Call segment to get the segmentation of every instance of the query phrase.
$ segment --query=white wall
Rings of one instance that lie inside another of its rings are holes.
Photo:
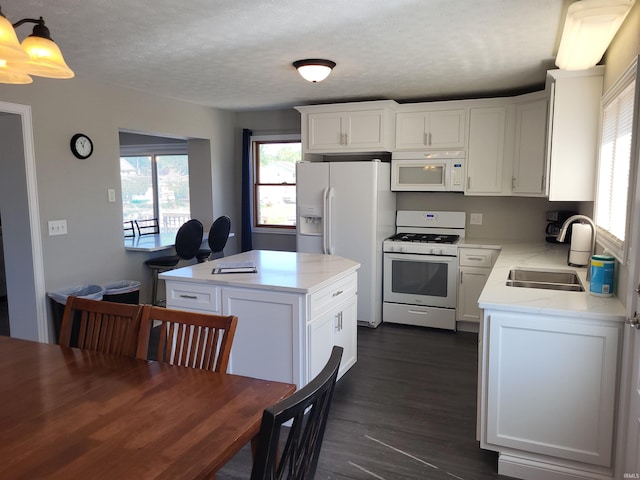
[[[213,202],[211,206],[203,206],[201,211],[239,214],[239,206],[235,202],[235,178],[234,113],[194,105],[123,89],[98,85],[76,78],[69,80],[35,79],[32,85],[0,85],[0,101],[32,106],[33,126],[44,263],[46,291],[86,283],[104,283],[115,280],[128,279],[143,281],[141,299],[148,302],[151,276],[142,262],[152,255],[124,251],[122,236],[122,208],[120,202],[107,203],[107,188],[116,188],[116,198],[120,198],[119,153],[119,130],[199,139],[209,144],[208,165],[201,165],[201,172],[207,172],[214,193],[203,192],[204,203]],[[89,134],[94,144],[94,155],[85,161],[77,160],[68,149],[71,135],[78,132]],[[67,219],[68,235],[50,237],[46,235],[48,220]]]

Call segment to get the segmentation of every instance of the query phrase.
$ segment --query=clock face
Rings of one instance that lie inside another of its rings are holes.
[[[71,140],[70,146],[73,153],[77,158],[82,159],[86,159],[91,155],[93,150],[93,146],[92,142],[89,137],[83,134],[75,134]]]

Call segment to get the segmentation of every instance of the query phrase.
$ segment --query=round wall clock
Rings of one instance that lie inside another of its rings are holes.
[[[73,135],[70,142],[70,147],[72,152],[77,158],[82,159],[86,159],[92,154],[93,150],[93,144],[90,138],[86,134],[78,133]]]

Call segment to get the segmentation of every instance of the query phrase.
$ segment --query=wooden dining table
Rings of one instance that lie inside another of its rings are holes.
[[[0,336],[0,478],[5,479],[193,479],[210,478],[232,457],[258,433],[263,410],[294,393],[295,385],[194,369],[9,338]]]

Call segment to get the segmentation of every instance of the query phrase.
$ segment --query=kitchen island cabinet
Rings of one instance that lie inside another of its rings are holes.
[[[338,256],[290,252],[258,251],[248,252],[162,273],[159,277],[166,281],[167,307],[194,311],[238,316],[238,324],[230,356],[229,373],[270,380],[294,383],[300,388],[310,381],[327,361],[334,344],[344,348],[339,377],[357,362],[357,277],[358,263]],[[257,273],[212,274],[213,268],[223,262],[253,261],[257,268]]]
[[[551,244],[504,245],[480,296],[479,304],[483,311],[479,333],[478,436],[481,448],[499,452],[498,474],[525,479],[542,479],[566,480],[578,478],[613,479],[615,424],[621,349],[625,316],[624,308],[619,299],[593,296],[588,293],[589,283],[586,279],[586,268],[566,267],[567,246]],[[512,287],[505,285],[509,272],[514,267],[537,270],[570,270],[576,272],[585,290],[581,292]]]

